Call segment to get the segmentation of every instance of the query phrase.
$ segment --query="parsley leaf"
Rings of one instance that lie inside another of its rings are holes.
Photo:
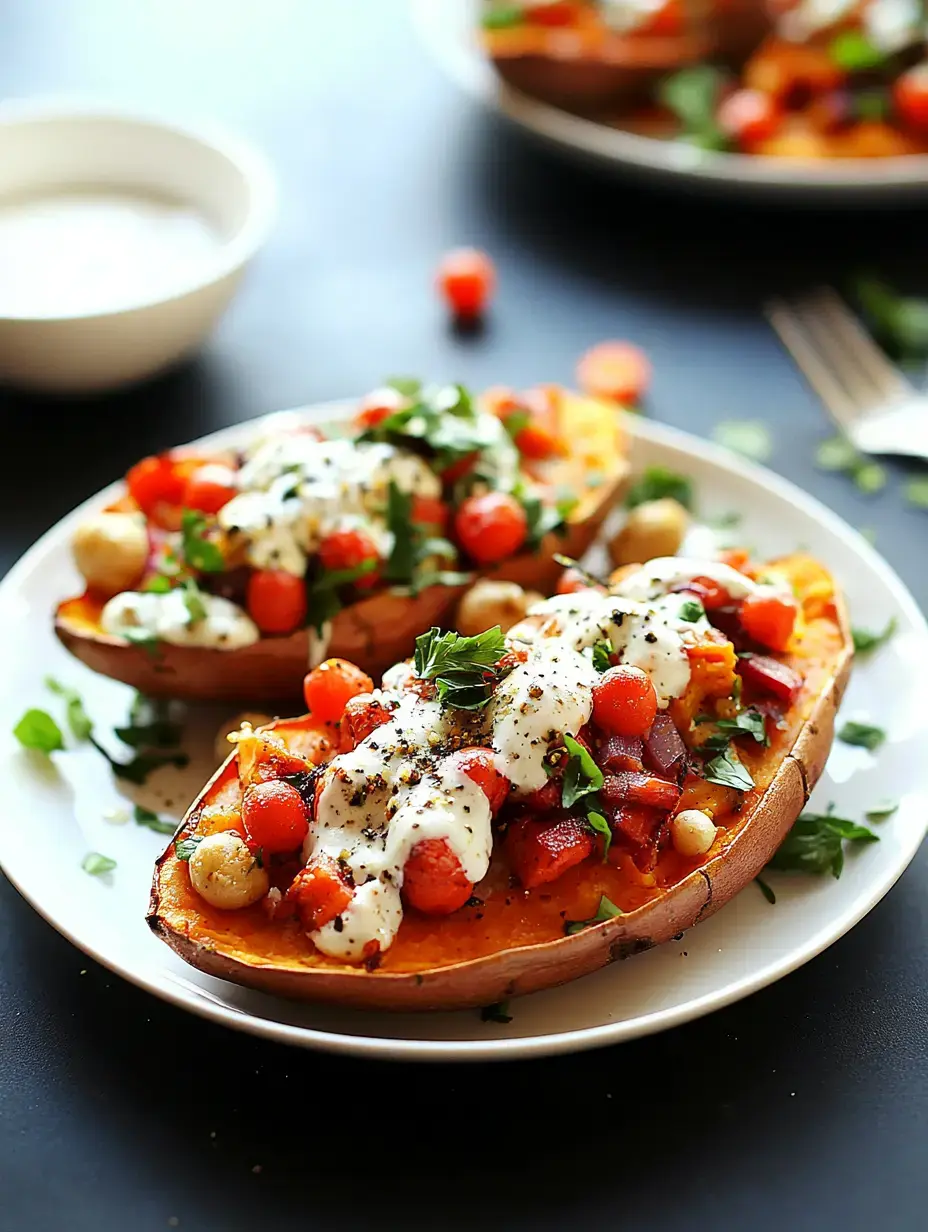
[[[307,624],[321,634],[326,623],[334,618],[343,605],[337,593],[339,588],[350,584],[378,568],[378,561],[371,558],[350,569],[323,571],[307,586]]]
[[[702,604],[697,600],[686,600],[679,608],[678,615],[680,619],[687,622],[694,623],[705,617],[705,610]]]
[[[515,493],[525,511],[527,522],[527,532],[526,547],[530,549],[537,548],[544,536],[550,533],[562,533],[569,517],[579,502],[573,497],[558,500],[554,505],[544,503],[539,497]]]
[[[717,68],[704,64],[685,68],[665,78],[660,84],[657,91],[658,101],[675,115],[680,124],[683,136],[704,148],[727,149],[730,143],[715,121],[720,92],[727,76]]]
[[[133,811],[134,819],[137,824],[160,834],[172,835],[177,830],[177,823],[169,820],[163,820],[154,812],[140,805],[136,804]]]
[[[861,747],[873,752],[885,741],[886,733],[882,728],[870,724],[848,721],[840,729],[838,733],[838,739],[844,743],[852,746]]]
[[[581,798],[599,791],[603,787],[604,776],[587,749],[572,737],[568,735],[563,738],[568,754],[568,760],[564,775],[562,789],[562,806],[568,810]]]
[[[389,483],[386,516],[387,526],[393,537],[393,546],[384,571],[386,580],[394,582],[411,582],[416,564],[416,535],[412,520],[412,510],[413,498],[411,493],[404,493],[392,479]]]
[[[705,764],[702,775],[706,781],[741,791],[747,791],[754,787],[753,778],[748,770],[739,759],[736,752],[729,746]]]
[[[491,680],[493,671],[507,650],[504,635],[498,625],[481,634],[467,637],[451,632],[443,633],[436,626],[416,639],[414,661],[415,673],[423,679],[432,679],[436,681],[439,699],[443,704],[460,709],[480,709],[489,702],[491,694]]]
[[[602,836],[604,841],[603,850],[603,864],[607,861],[608,853],[611,846],[613,836],[611,828],[605,817],[600,813],[596,811],[588,811],[586,817],[586,819],[594,831]]]
[[[385,386],[394,390],[404,397],[411,398],[416,398],[420,395],[422,388],[422,383],[418,378],[398,376],[389,378],[384,382]]]
[[[525,14],[521,5],[513,4],[506,4],[489,9],[481,17],[482,27],[487,30],[493,30],[504,29],[523,24],[525,20]]]
[[[195,581],[191,578],[186,580],[182,587],[183,593],[183,602],[188,614],[188,624],[193,625],[200,623],[207,618],[207,610],[200,590]]]
[[[687,477],[677,474],[663,466],[652,466],[645,469],[644,474],[632,484],[626,496],[625,502],[626,508],[633,508],[643,503],[670,497],[689,510],[693,509],[694,499],[691,481]]]
[[[156,573],[146,580],[141,588],[143,592],[163,594],[168,593],[173,589],[173,581],[171,577],[164,573]]]
[[[891,617],[882,631],[877,633],[861,628],[852,628],[852,635],[855,652],[860,655],[866,655],[886,644],[893,636],[897,630],[898,623],[895,617]]]
[[[770,429],[761,421],[737,420],[718,422],[712,430],[712,437],[718,444],[753,461],[763,462],[770,458],[773,447]]]
[[[865,812],[866,820],[876,823],[886,820],[896,812],[899,806],[898,802],[891,800],[883,800]]]
[[[129,762],[121,762],[110,755],[108,751],[91,736],[90,741],[99,753],[108,761],[115,776],[138,785],[143,785],[151,772],[166,765],[173,765],[179,768],[185,767],[189,762],[189,758],[186,754],[179,752],[150,751],[137,753]]]
[[[66,714],[68,725],[75,738],[80,741],[86,740],[90,735],[93,729],[93,724],[86,712],[83,702],[78,692],[72,688],[64,685],[52,677],[46,677],[45,684],[50,691],[63,698],[66,704]]]
[[[772,905],[776,905],[776,896],[773,890],[760,876],[756,876],[754,880],[760,890],[767,901]]]
[[[521,431],[531,423],[532,419],[531,413],[525,409],[521,409],[513,411],[502,420],[504,428],[513,441]]]
[[[723,733],[729,733],[733,736],[746,735],[752,736],[756,742],[766,747],[769,743],[764,715],[755,709],[750,708],[740,712],[732,719],[716,719],[711,716],[705,715],[698,716],[696,722],[700,723],[711,722]]]
[[[439,471],[472,454],[479,454],[500,446],[497,424],[477,414],[469,391],[460,384],[420,390],[414,401],[362,432],[356,439],[361,442],[383,442],[433,455]]]
[[[481,1021],[505,1024],[512,1021],[512,1015],[508,1014],[509,1005],[509,1001],[502,1001],[482,1008],[480,1012]]]
[[[96,852],[90,852],[83,859],[81,866],[84,871],[91,875],[97,876],[105,874],[116,868],[116,861],[106,856]]]
[[[175,856],[180,860],[187,863],[196,849],[203,840],[204,836],[200,835],[194,835],[175,842]]]
[[[928,353],[928,301],[900,295],[886,283],[869,275],[862,275],[857,278],[853,289],[864,314],[877,337],[898,356],[915,357]]]
[[[617,917],[625,913],[607,897],[602,895],[596,914],[589,919],[576,921],[566,921],[565,926],[565,934],[570,935],[578,933],[591,926]]]
[[[768,867],[784,870],[797,870],[820,876],[829,870],[837,880],[843,871],[845,841],[867,843],[879,841],[879,837],[868,829],[849,820],[835,817],[830,812],[824,815],[803,814],[798,818],[778,850],[770,861]]]
[[[114,733],[121,742],[132,748],[169,748],[177,745],[181,741],[182,727],[170,718],[170,705],[166,702],[149,698],[137,693],[129,709],[128,724],[114,729]]]
[[[860,72],[881,67],[887,60],[887,54],[874,44],[863,31],[850,29],[843,31],[832,40],[828,48],[828,56],[839,68],[848,73]]]
[[[158,658],[161,654],[157,637],[147,629],[130,627],[121,631],[120,635],[127,641],[144,649],[152,658]]]
[[[206,517],[198,511],[184,509],[182,513],[181,524],[181,550],[184,561],[188,568],[201,572],[211,573],[222,572],[225,567],[221,551],[217,545],[206,537]]]
[[[904,498],[909,505],[921,509],[928,509],[928,479],[921,477],[908,479],[904,487]]]
[[[27,710],[13,729],[13,734],[25,748],[37,750],[47,755],[65,748],[61,730],[55,720],[45,711],[33,708]]]
[[[602,673],[610,669],[612,665],[612,655],[615,653],[614,648],[610,640],[609,639],[598,641],[592,646],[592,662],[596,671]]]

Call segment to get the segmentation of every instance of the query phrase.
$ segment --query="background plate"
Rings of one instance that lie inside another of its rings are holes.
[[[0,827],[0,863],[13,884],[54,927],[98,961],[163,999],[238,1029],[303,1046],[371,1056],[430,1059],[478,1059],[537,1056],[609,1044],[670,1027],[736,1000],[792,971],[837,939],[879,901],[909,863],[924,834],[928,812],[928,766],[923,755],[928,728],[928,626],[902,582],[859,534],[794,486],[711,445],[645,420],[630,417],[634,466],[660,463],[693,477],[701,514],[710,519],[735,509],[743,515],[741,539],[766,557],[804,546],[828,563],[848,593],[855,623],[878,628],[895,615],[900,629],[890,644],[856,670],[841,714],[886,726],[889,736],[879,755],[837,744],[813,802],[853,817],[888,796],[900,801],[898,812],[880,827],[881,842],[850,854],[841,881],[770,875],[779,900],[771,907],[753,885],[683,939],[563,987],[514,1001],[510,1024],[484,1023],[476,1012],[423,1015],[373,1014],[285,1002],[206,977],[183,963],[151,935],[144,922],[153,862],[165,839],[131,823],[115,825],[103,816],[124,801],[101,757],[88,747],[57,756],[53,765],[22,750],[8,733],[28,705],[60,709],[42,685],[48,673],[80,689],[102,738],[124,717],[131,695],[124,686],[93,675],[65,653],[52,634],[51,613],[57,601],[80,586],[69,559],[68,538],[85,511],[106,502],[101,492],[43,536],[0,585],[0,672],[6,685],[0,705],[0,775],[5,786],[5,807]],[[186,743],[193,756],[187,771],[161,770],[137,796],[141,802],[179,816],[214,766],[213,737],[226,712],[205,706],[190,713]],[[81,859],[93,849],[117,860],[116,871],[100,879],[82,873]],[[255,431],[252,422],[204,439],[231,444]],[[331,405],[283,415],[325,421],[339,412]]]
[[[428,50],[451,77],[470,94],[496,109],[528,132],[567,153],[609,168],[728,192],[788,195],[816,198],[838,195],[865,203],[883,199],[924,194],[928,189],[928,154],[882,159],[810,160],[774,159],[699,150],[685,143],[662,141],[615,129],[573,115],[521,93],[500,80],[481,51],[475,36],[482,0],[410,0],[414,23]]]

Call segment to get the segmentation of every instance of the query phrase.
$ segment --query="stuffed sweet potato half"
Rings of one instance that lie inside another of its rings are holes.
[[[414,661],[390,669],[379,691],[354,666],[330,660],[305,678],[309,715],[240,734],[236,749],[194,803],[156,867],[148,923],[181,957],[210,974],[279,995],[382,1008],[421,1009],[479,1005],[561,983],[667,939],[711,914],[758,873],[798,816],[826,760],[853,651],[841,599],[823,567],[801,554],[755,568],[739,553],[725,561],[665,558],[618,571],[607,586],[570,572],[559,595],[538,604],[504,637],[497,628],[471,638],[432,630],[419,638]]]
[[[497,388],[474,400],[460,386],[426,389],[405,385],[378,391],[360,404],[351,434],[325,439],[317,428],[271,429],[241,454],[215,456],[179,451],[145,459],[128,472],[126,496],[77,528],[73,551],[88,588],[56,610],[55,631],[68,649],[93,669],[132,685],[147,695],[294,703],[307,666],[328,656],[349,658],[376,675],[412,652],[416,635],[434,623],[446,623],[460,595],[479,576],[506,579],[548,593],[559,573],[551,553],[583,554],[624,485],[627,473],[624,436],[614,408],[549,386],[518,395]]]

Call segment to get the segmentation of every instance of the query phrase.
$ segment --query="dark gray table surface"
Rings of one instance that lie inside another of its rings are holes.
[[[897,486],[868,501],[843,479],[818,475],[810,460],[824,417],[759,316],[763,296],[872,266],[926,289],[924,221],[918,210],[871,213],[760,208],[644,190],[566,167],[463,99],[419,50],[400,5],[382,0],[164,0],[127,4],[114,0],[0,0],[0,91],[5,94],[84,93],[186,118],[217,119],[259,142],[276,165],[283,195],[279,226],[222,326],[198,362],[139,391],[69,406],[0,395],[0,425],[5,435],[0,564],[4,569],[50,524],[144,453],[267,410],[361,391],[397,370],[479,383],[570,379],[577,354],[600,337],[629,336],[647,348],[657,368],[650,408],[655,417],[705,435],[716,420],[749,414],[777,428],[773,467],[819,496],[854,524],[876,527],[879,546],[925,604],[927,515],[904,508]],[[605,1051],[545,1062],[464,1068],[360,1063],[286,1049],[209,1025],[164,1005],[98,967],[56,934],[0,878],[0,1229],[112,1232],[166,1229],[433,1228],[871,1229],[926,1226],[928,860],[922,854],[889,897],[846,938],[790,978],[730,1009],[662,1036]],[[488,329],[469,339],[451,333],[429,289],[436,257],[461,242],[484,245],[497,259],[501,287]]]

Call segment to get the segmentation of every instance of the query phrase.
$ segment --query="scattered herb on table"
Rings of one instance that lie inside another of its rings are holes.
[[[565,922],[565,935],[573,935],[596,924],[601,923],[624,914],[622,910],[611,901],[607,896],[603,895],[600,900],[598,908],[594,916],[586,920],[570,921]]]
[[[868,274],[856,277],[853,287],[854,295],[860,306],[867,321],[877,338],[899,358],[921,357],[928,353],[928,300],[901,295],[885,282]]]
[[[90,852],[84,858],[81,865],[82,869],[89,874],[95,876],[99,876],[107,873],[116,868],[116,861],[98,852]]]
[[[766,867],[782,870],[801,871],[821,876],[829,870],[836,879],[840,877],[844,864],[844,842],[867,843],[879,841],[879,837],[867,828],[849,820],[836,817],[830,811],[825,814],[801,814]]]
[[[904,486],[903,492],[906,502],[913,507],[921,509],[928,509],[928,478],[922,477],[917,477],[908,480]]]
[[[874,823],[878,823],[887,819],[897,811],[899,806],[898,802],[890,800],[884,800],[879,802],[873,807],[866,811],[865,816],[867,820]]]
[[[872,752],[882,745],[886,737],[886,732],[878,726],[854,721],[846,721],[838,732],[838,739],[848,745],[864,748]]]
[[[65,747],[62,733],[56,721],[46,712],[40,709],[33,708],[27,710],[13,729],[13,734],[24,747],[48,755]]]
[[[817,467],[822,470],[844,473],[850,477],[861,492],[868,495],[878,493],[887,483],[887,474],[884,467],[860,454],[848,439],[841,434],[820,441],[816,449],[815,462]]]

